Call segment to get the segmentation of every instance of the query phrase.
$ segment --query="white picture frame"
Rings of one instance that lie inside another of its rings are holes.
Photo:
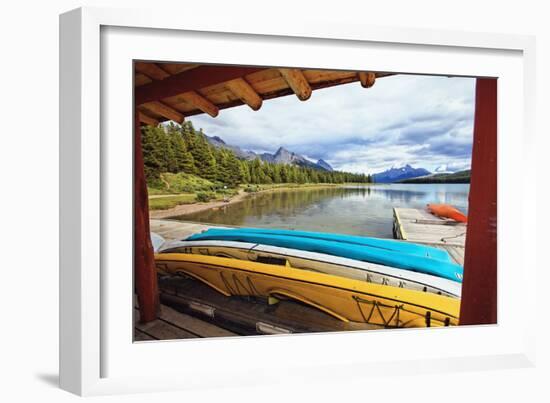
[[[517,192],[505,182],[499,181],[498,276],[498,325],[431,329],[172,341],[168,342],[132,343],[132,136],[133,114],[131,59],[241,64],[304,66],[417,73],[498,77],[499,174],[512,182],[535,186],[512,169],[510,159],[524,159],[533,145],[534,75],[534,39],[528,36],[376,27],[321,22],[287,27],[270,21],[234,23],[229,19],[183,19],[165,10],[128,10],[82,8],[60,15],[60,387],[80,395],[145,392],[236,385],[242,386],[313,379],[339,379],[412,373],[524,367],[534,365],[534,329],[529,326],[536,314],[534,282],[522,281],[522,289],[514,288],[513,280],[536,278],[535,244],[527,242],[526,234],[535,232],[535,211],[527,208],[529,192]],[[365,351],[362,346],[377,346]],[[522,300],[521,308],[513,300]]]

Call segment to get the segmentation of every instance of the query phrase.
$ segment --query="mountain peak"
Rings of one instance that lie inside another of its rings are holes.
[[[291,154],[292,153],[285,148],[281,146],[280,146],[274,155],[289,154]]]
[[[393,167],[387,170],[373,175],[374,181],[378,183],[391,183],[400,181],[406,179],[414,178],[422,176],[429,175],[430,173],[429,171],[423,168],[413,168],[410,164],[406,164],[404,167],[398,168]]]
[[[321,159],[316,163],[310,161],[302,155],[291,152],[281,145],[274,154],[266,152],[258,154],[252,151],[247,151],[242,149],[238,146],[227,144],[223,139],[218,136],[208,136],[204,135],[206,138],[214,147],[232,150],[238,158],[248,160],[259,158],[263,161],[274,163],[290,165],[294,165],[329,171],[333,170],[329,164]]]
[[[276,152],[273,156],[274,162],[278,163],[289,164],[293,162],[293,159],[295,154],[289,151],[283,147],[281,146]]]

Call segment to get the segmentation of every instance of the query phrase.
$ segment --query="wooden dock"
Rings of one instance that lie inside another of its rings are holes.
[[[218,225],[215,226],[189,222],[185,222],[163,219],[150,219],[150,231],[160,235],[168,241],[175,240],[181,240],[193,234],[201,232],[210,228],[223,227]]]
[[[423,244],[440,248],[446,250],[455,261],[460,265],[464,265],[464,254],[466,233],[467,225],[465,224],[437,217],[424,210],[408,208],[393,208],[394,222],[393,232],[396,239],[404,240],[409,242]]]

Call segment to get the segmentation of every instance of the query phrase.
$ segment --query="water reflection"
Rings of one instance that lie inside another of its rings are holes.
[[[425,208],[426,203],[447,203],[452,204],[466,213],[469,184],[379,184],[381,185],[294,189],[257,194],[237,203],[220,208],[172,218],[191,221],[240,226],[269,227],[366,235],[391,238],[393,220],[392,207]]]

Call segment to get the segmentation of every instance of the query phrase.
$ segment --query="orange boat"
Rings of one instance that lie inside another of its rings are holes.
[[[429,212],[439,217],[452,219],[458,222],[467,223],[467,216],[451,205],[445,204],[428,204],[427,207]]]

